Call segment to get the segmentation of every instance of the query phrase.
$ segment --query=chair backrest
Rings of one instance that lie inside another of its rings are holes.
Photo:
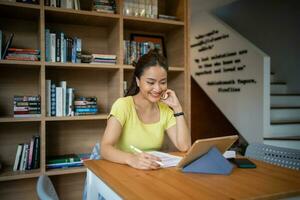
[[[249,145],[246,150],[245,156],[251,158],[263,161],[280,166],[289,168],[291,169],[300,170],[300,150],[280,147],[269,145],[258,143],[252,143],[254,144],[249,144]]]
[[[58,196],[52,183],[50,179],[47,175],[40,175],[37,184],[37,193],[40,200],[59,200]]]

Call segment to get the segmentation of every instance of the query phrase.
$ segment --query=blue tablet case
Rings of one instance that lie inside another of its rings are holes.
[[[184,172],[195,173],[216,174],[229,175],[233,169],[233,165],[228,161],[216,147],[212,147],[207,153],[192,162],[186,166],[181,170]]]

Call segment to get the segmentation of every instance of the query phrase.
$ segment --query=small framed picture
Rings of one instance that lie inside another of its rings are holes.
[[[154,48],[158,49],[161,54],[165,57],[167,57],[166,51],[164,43],[164,37],[162,36],[155,35],[137,34],[131,34],[130,37],[131,41],[140,42],[149,42],[149,48],[154,49]]]

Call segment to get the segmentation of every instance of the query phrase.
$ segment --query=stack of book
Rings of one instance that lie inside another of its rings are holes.
[[[15,158],[14,166],[13,167],[13,171],[21,171],[34,169],[38,169],[40,165],[40,137],[38,136],[33,136],[29,144],[26,143],[22,144],[18,144],[17,150]]]
[[[41,115],[41,111],[40,96],[14,96],[14,117],[40,117]]]
[[[74,88],[68,88],[67,86],[67,82],[65,81],[60,81],[59,86],[52,80],[46,80],[46,93],[47,107],[47,111],[46,109],[47,116],[74,116],[73,108],[74,96]]]
[[[82,41],[80,38],[76,37],[68,37],[65,33],[61,32],[56,32],[49,29],[45,29],[45,60],[48,62],[60,62],[64,63],[68,62],[77,63],[81,63],[81,55]]]
[[[35,49],[30,49],[12,48],[8,48],[8,52],[5,58],[5,59],[10,60],[30,61],[39,61],[40,59],[40,51]]]
[[[47,157],[47,160],[46,165],[47,169],[67,168],[72,167],[78,167],[83,166],[83,161],[89,159],[91,154],[85,153],[81,154],[70,154],[55,156],[51,156]]]
[[[94,0],[93,3],[93,10],[98,12],[113,13],[111,14],[116,13],[116,4],[115,0]]]
[[[76,97],[74,103],[74,108],[75,114],[76,116],[87,115],[93,115],[98,113],[97,98],[98,97]]]
[[[92,60],[91,64],[116,64],[116,57],[117,59],[116,55],[102,54],[92,54]]]
[[[155,48],[160,50],[162,54],[162,48],[160,44],[155,44],[151,42],[138,42],[126,40],[124,42],[124,54],[125,52],[124,59],[124,64],[132,64],[133,62],[137,62],[140,57],[148,53],[150,49],[154,49]]]

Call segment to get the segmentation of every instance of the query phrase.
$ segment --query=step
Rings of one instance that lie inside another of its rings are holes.
[[[271,111],[270,115],[271,119],[271,122],[284,121],[300,121],[300,107],[271,107]]]
[[[287,148],[296,149],[300,150],[300,137],[288,137],[284,138],[264,138],[264,144],[266,144],[274,146],[282,147]]]
[[[300,122],[282,122],[278,123],[278,122],[276,123],[271,123],[270,128],[270,134],[268,135],[264,135],[264,137],[284,137],[288,136],[292,137],[296,137],[300,136]]]
[[[295,106],[300,107],[300,95],[298,94],[271,94],[271,105],[272,107],[276,106],[297,107]]]
[[[273,82],[273,84],[272,82],[270,86],[271,88],[271,94],[274,93],[280,94],[284,94],[287,93],[287,87],[286,83],[282,82]]]

